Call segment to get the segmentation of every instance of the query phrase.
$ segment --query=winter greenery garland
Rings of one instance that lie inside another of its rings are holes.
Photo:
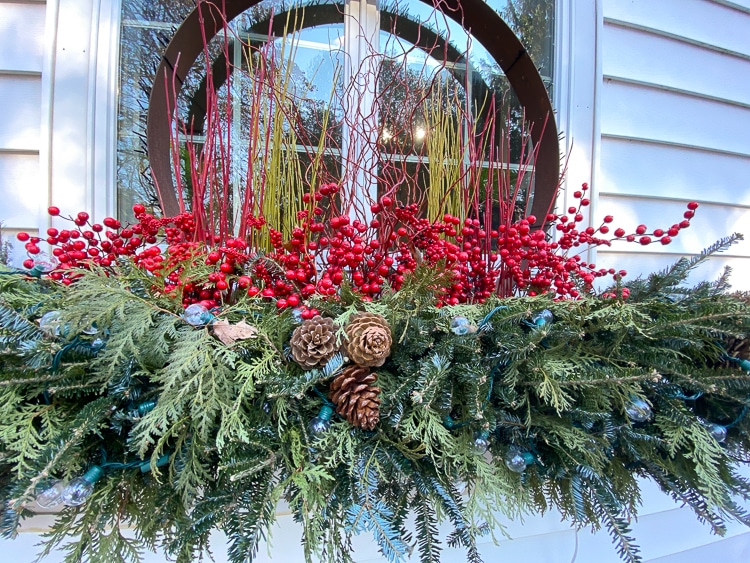
[[[372,302],[343,283],[337,298],[311,297],[318,316],[306,320],[289,308],[279,313],[274,303],[246,296],[210,315],[194,318],[153,287],[152,274],[124,259],[113,274],[94,268],[69,286],[7,270],[0,280],[0,418],[0,457],[4,533],[13,536],[21,519],[61,497],[66,504],[46,538],[45,552],[68,540],[66,561],[137,561],[142,548],[161,548],[179,561],[195,561],[206,548],[213,528],[228,534],[230,561],[251,561],[260,541],[269,536],[278,502],[284,499],[303,528],[303,544],[307,560],[351,561],[351,535],[372,532],[386,558],[395,562],[416,550],[421,561],[440,561],[439,521],[450,520],[453,530],[444,543],[466,547],[468,561],[479,561],[476,539],[501,529],[498,518],[557,509],[577,527],[606,528],[624,561],[640,560],[627,523],[640,503],[638,479],[647,476],[721,534],[726,517],[750,523],[742,502],[750,497],[750,483],[737,472],[750,455],[748,348],[750,313],[746,296],[727,293],[726,279],[686,290],[680,283],[707,254],[630,284],[629,299],[591,296],[557,302],[548,296],[489,299],[485,303],[436,307],[435,288],[444,272],[418,267],[396,291],[387,290]],[[120,534],[125,525],[136,529],[135,539]]]

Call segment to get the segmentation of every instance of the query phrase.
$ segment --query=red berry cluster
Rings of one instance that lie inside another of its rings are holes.
[[[282,233],[273,229],[269,230],[273,250],[264,261],[257,261],[250,270],[255,284],[248,289],[248,294],[276,299],[276,305],[280,308],[298,306],[302,300],[314,294],[332,296],[337,294],[339,286],[347,279],[367,299],[377,296],[385,283],[397,290],[403,282],[403,272],[415,268],[415,263],[407,244],[396,244],[400,235],[394,232],[392,220],[384,223],[375,217],[367,224],[337,210],[333,196],[339,192],[339,185],[326,183],[317,191],[302,197],[308,208],[297,215],[301,225],[293,229],[289,241],[284,241]],[[393,205],[392,198],[384,197],[380,204],[371,206],[374,214]]]
[[[199,302],[210,309],[236,297],[240,291],[250,296],[273,300],[278,308],[299,308],[303,318],[312,318],[316,310],[305,307],[305,300],[314,295],[336,296],[341,285],[348,282],[366,299],[375,299],[386,285],[398,291],[406,275],[423,263],[451,274],[450,283],[435,288],[438,305],[485,301],[490,296],[554,294],[556,298],[577,298],[581,291],[589,291],[596,278],[609,275],[623,277],[627,272],[601,268],[580,258],[583,251],[592,246],[609,245],[616,239],[643,244],[669,244],[681,229],[687,228],[698,204],[691,201],[681,223],[649,233],[646,225],[639,225],[631,235],[619,227],[612,238],[607,238],[613,218],[607,215],[599,227],[583,227],[583,208],[589,205],[586,183],[574,195],[579,204],[569,207],[567,215],[549,214],[541,224],[532,215],[507,224],[493,225],[490,217],[461,219],[448,214],[433,222],[421,216],[418,204],[399,205],[389,195],[372,205],[369,224],[338,209],[336,198],[340,186],[327,183],[303,198],[307,208],[297,214],[298,224],[287,241],[281,232],[267,226],[262,217],[250,217],[250,226],[257,231],[267,229],[272,249],[263,257],[248,239],[199,233],[194,216],[187,212],[171,218],[158,218],[146,212],[144,205],[133,206],[138,223],[123,228],[115,218],[105,218],[103,224],[91,223],[85,211],[67,219],[77,227],[65,230],[49,229],[47,241],[60,263],[48,276],[67,285],[80,275],[80,268],[109,267],[120,257],[130,257],[137,266],[164,280],[151,289],[188,305]],[[23,264],[30,269],[36,264],[32,256],[40,253],[40,238],[18,233],[30,256]],[[186,279],[186,267],[202,263],[213,268],[199,279]],[[555,240],[549,236],[552,225],[559,232]],[[51,206],[49,214],[57,217],[59,209]],[[627,298],[627,288],[620,293]]]

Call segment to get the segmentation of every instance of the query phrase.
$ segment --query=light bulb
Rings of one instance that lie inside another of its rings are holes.
[[[470,321],[466,317],[458,316],[452,319],[450,323],[450,328],[453,333],[457,335],[465,335],[469,333],[470,329]]]
[[[205,306],[199,303],[195,303],[188,306],[185,310],[183,317],[186,322],[194,326],[199,326],[207,324],[214,318]]]
[[[59,266],[59,262],[56,257],[47,255],[46,253],[39,253],[33,260],[34,264],[29,273],[30,276],[38,278],[43,274],[49,273]]]
[[[477,454],[482,455],[488,451],[490,444],[489,437],[489,433],[487,430],[483,430],[478,433],[473,443],[473,449]]]
[[[714,423],[706,423],[705,427],[709,433],[716,441],[720,443],[724,442],[727,436],[727,429],[725,426]]]
[[[314,437],[318,437],[327,431],[330,427],[331,423],[330,421],[333,414],[333,408],[328,405],[323,405],[320,410],[318,416],[312,419],[309,424],[308,427],[310,434]]]
[[[39,323],[40,328],[44,334],[51,337],[54,336],[59,336],[61,331],[61,313],[58,311],[49,311],[40,318]]]
[[[48,509],[58,505],[62,502],[61,497],[63,492],[66,487],[66,482],[62,480],[55,480],[36,497],[36,503],[42,508]]]
[[[651,418],[652,412],[651,408],[646,401],[638,397],[632,397],[631,402],[626,408],[626,413],[628,417],[632,422],[639,423],[645,422]]]
[[[540,328],[552,323],[554,319],[552,312],[547,309],[545,309],[532,316],[531,320],[534,325]]]
[[[529,452],[523,451],[516,447],[511,447],[504,457],[505,465],[512,471],[519,473],[523,473],[528,466],[534,462],[534,456]]]
[[[102,477],[104,473],[102,469],[97,466],[93,466],[83,475],[70,482],[65,488],[61,496],[62,502],[67,506],[80,506],[86,501],[93,491],[95,483]]]

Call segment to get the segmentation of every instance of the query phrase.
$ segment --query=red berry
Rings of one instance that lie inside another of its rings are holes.
[[[85,212],[79,212],[77,215],[78,222],[79,221],[85,223],[89,218],[89,214]]]
[[[293,294],[294,295],[290,295],[287,299],[287,302],[289,306],[294,307],[298,306],[300,301],[298,296]]]
[[[619,238],[624,236],[625,234],[625,230],[621,228],[619,228],[614,231],[615,236]]]
[[[688,221],[687,219],[680,222],[679,227],[682,229],[688,228],[690,225],[689,219]]]
[[[603,222],[606,223],[610,223],[614,220],[613,216],[609,215],[608,215],[603,218]]]
[[[651,243],[652,241],[651,237],[647,236],[643,236],[639,239],[639,243],[642,245],[647,245]]]
[[[237,281],[239,287],[242,288],[248,288],[251,284],[251,278],[247,276],[240,276]]]
[[[609,231],[609,227],[605,226],[607,225],[602,225],[599,230],[603,234],[607,234]]]
[[[683,215],[686,219],[690,219],[694,217],[694,211],[688,210],[689,211],[685,211]]]
[[[643,234],[647,231],[647,229],[646,225],[640,224],[636,229],[636,234],[642,235]]]
[[[248,296],[252,297],[256,295],[260,292],[260,289],[258,287],[254,286],[253,286],[249,288],[248,289],[247,294],[249,295]]]
[[[653,233],[655,237],[660,237],[664,235],[664,231],[661,229],[655,229]]]
[[[48,214],[51,216],[57,216],[60,214],[60,210],[58,207],[54,206],[50,206],[49,208],[48,206]]]
[[[697,209],[699,206],[698,202],[692,201],[687,204],[688,209],[693,210]]]
[[[672,239],[668,236],[663,236],[660,240],[661,244],[666,245],[670,243]]]
[[[393,200],[390,196],[385,196],[381,198],[381,203],[383,207],[389,207],[393,204]]]
[[[222,291],[227,289],[228,288],[228,284],[227,282],[223,280],[220,280],[216,282],[216,287],[217,289]]]
[[[145,212],[145,206],[142,204],[134,204],[132,210],[133,208],[133,212],[137,215],[141,214]]]
[[[22,241],[20,242],[25,242],[29,240],[30,236],[28,233],[24,232],[19,232],[16,236],[17,240]]]
[[[280,309],[286,308],[288,306],[288,302],[287,299],[285,299],[281,298],[283,299],[278,299],[276,302],[276,307]]]
[[[23,266],[27,269],[32,269],[34,266],[34,260],[32,259],[27,259],[23,261]]]

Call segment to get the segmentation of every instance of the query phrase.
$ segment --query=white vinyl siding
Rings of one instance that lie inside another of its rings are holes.
[[[696,254],[715,241],[736,231],[750,236],[750,87],[750,8],[739,3],[714,0],[603,1],[603,20],[601,52],[600,155],[596,187],[596,221],[608,214],[615,215],[615,224],[631,232],[640,223],[665,230],[681,220],[686,202],[696,199],[701,205],[690,225],[668,246],[617,243],[596,252],[597,266],[623,268],[634,274],[660,269],[686,254]],[[715,278],[725,266],[733,267],[732,285],[738,289],[750,289],[750,241],[743,241],[696,272],[694,280]]]
[[[0,2],[0,82],[0,107],[2,111],[0,122],[0,221],[7,230],[37,229],[40,190],[39,165],[39,153],[41,141],[41,92],[45,29],[45,4],[41,2],[18,1],[14,2]]]

